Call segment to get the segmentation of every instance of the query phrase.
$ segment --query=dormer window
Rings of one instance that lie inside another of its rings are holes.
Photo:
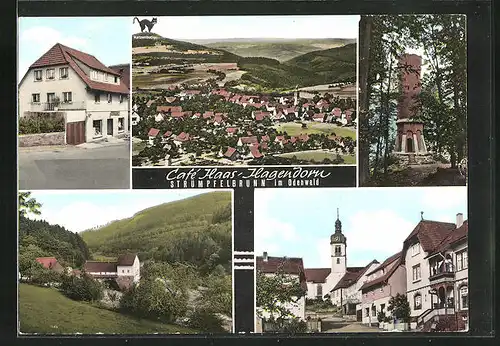
[[[55,69],[51,68],[53,69],[47,69],[46,72],[46,78],[49,80],[51,80],[55,79]]]
[[[94,70],[92,70],[91,73],[91,79],[96,80],[98,80],[98,72]]]
[[[63,67],[59,69],[60,80],[61,79],[67,79],[68,77],[68,67]]]
[[[34,73],[35,81],[42,81],[42,70],[34,70]]]

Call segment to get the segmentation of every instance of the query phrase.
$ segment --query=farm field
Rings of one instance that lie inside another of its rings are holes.
[[[302,134],[330,134],[334,131],[337,136],[350,137],[356,140],[356,130],[352,128],[340,127],[336,125],[327,123],[321,123],[307,122],[307,128],[302,128],[300,123],[289,122],[287,123],[282,123],[275,125],[276,131],[286,132],[291,136],[296,136]]]
[[[284,153],[276,156],[287,158],[291,158],[295,157],[299,160],[305,160],[319,162],[323,161],[325,159],[333,160],[337,157],[336,153],[319,150],[312,150],[310,151],[305,151],[288,153]],[[355,156],[351,155],[340,155],[344,160],[344,164],[356,164]]]

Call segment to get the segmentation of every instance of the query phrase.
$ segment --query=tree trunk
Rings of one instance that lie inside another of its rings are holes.
[[[389,65],[388,80],[387,91],[385,99],[384,106],[385,111],[384,112],[385,116],[384,121],[385,121],[384,126],[384,137],[385,143],[384,148],[385,152],[384,153],[384,176],[388,175],[387,174],[388,161],[389,151],[389,133],[390,111],[390,98],[389,96],[391,91],[392,71],[392,67],[393,61],[391,57]]]
[[[359,155],[358,159],[359,175],[359,185],[363,186],[369,178],[370,172],[369,165],[370,143],[369,128],[368,130],[369,116],[368,114],[370,94],[368,82],[368,77],[370,70],[370,46],[371,42],[373,18],[370,16],[366,16],[362,15],[360,20],[359,39],[359,60],[358,64],[359,74],[359,92],[358,101],[359,107],[358,122],[360,139],[358,137],[359,147]]]

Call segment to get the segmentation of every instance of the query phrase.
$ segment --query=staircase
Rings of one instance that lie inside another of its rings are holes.
[[[423,324],[417,325],[417,329],[418,329],[424,332],[450,332],[462,330],[465,330],[465,323],[460,313],[440,314],[432,313],[434,314],[428,314],[426,320]],[[431,311],[436,311],[435,309]]]

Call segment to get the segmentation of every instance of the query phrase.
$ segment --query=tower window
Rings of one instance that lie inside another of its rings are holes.
[[[338,257],[336,261],[338,265],[339,263],[340,265],[340,259]]]
[[[337,245],[336,247],[335,245],[335,254],[336,256],[340,256],[341,254],[341,246]]]

